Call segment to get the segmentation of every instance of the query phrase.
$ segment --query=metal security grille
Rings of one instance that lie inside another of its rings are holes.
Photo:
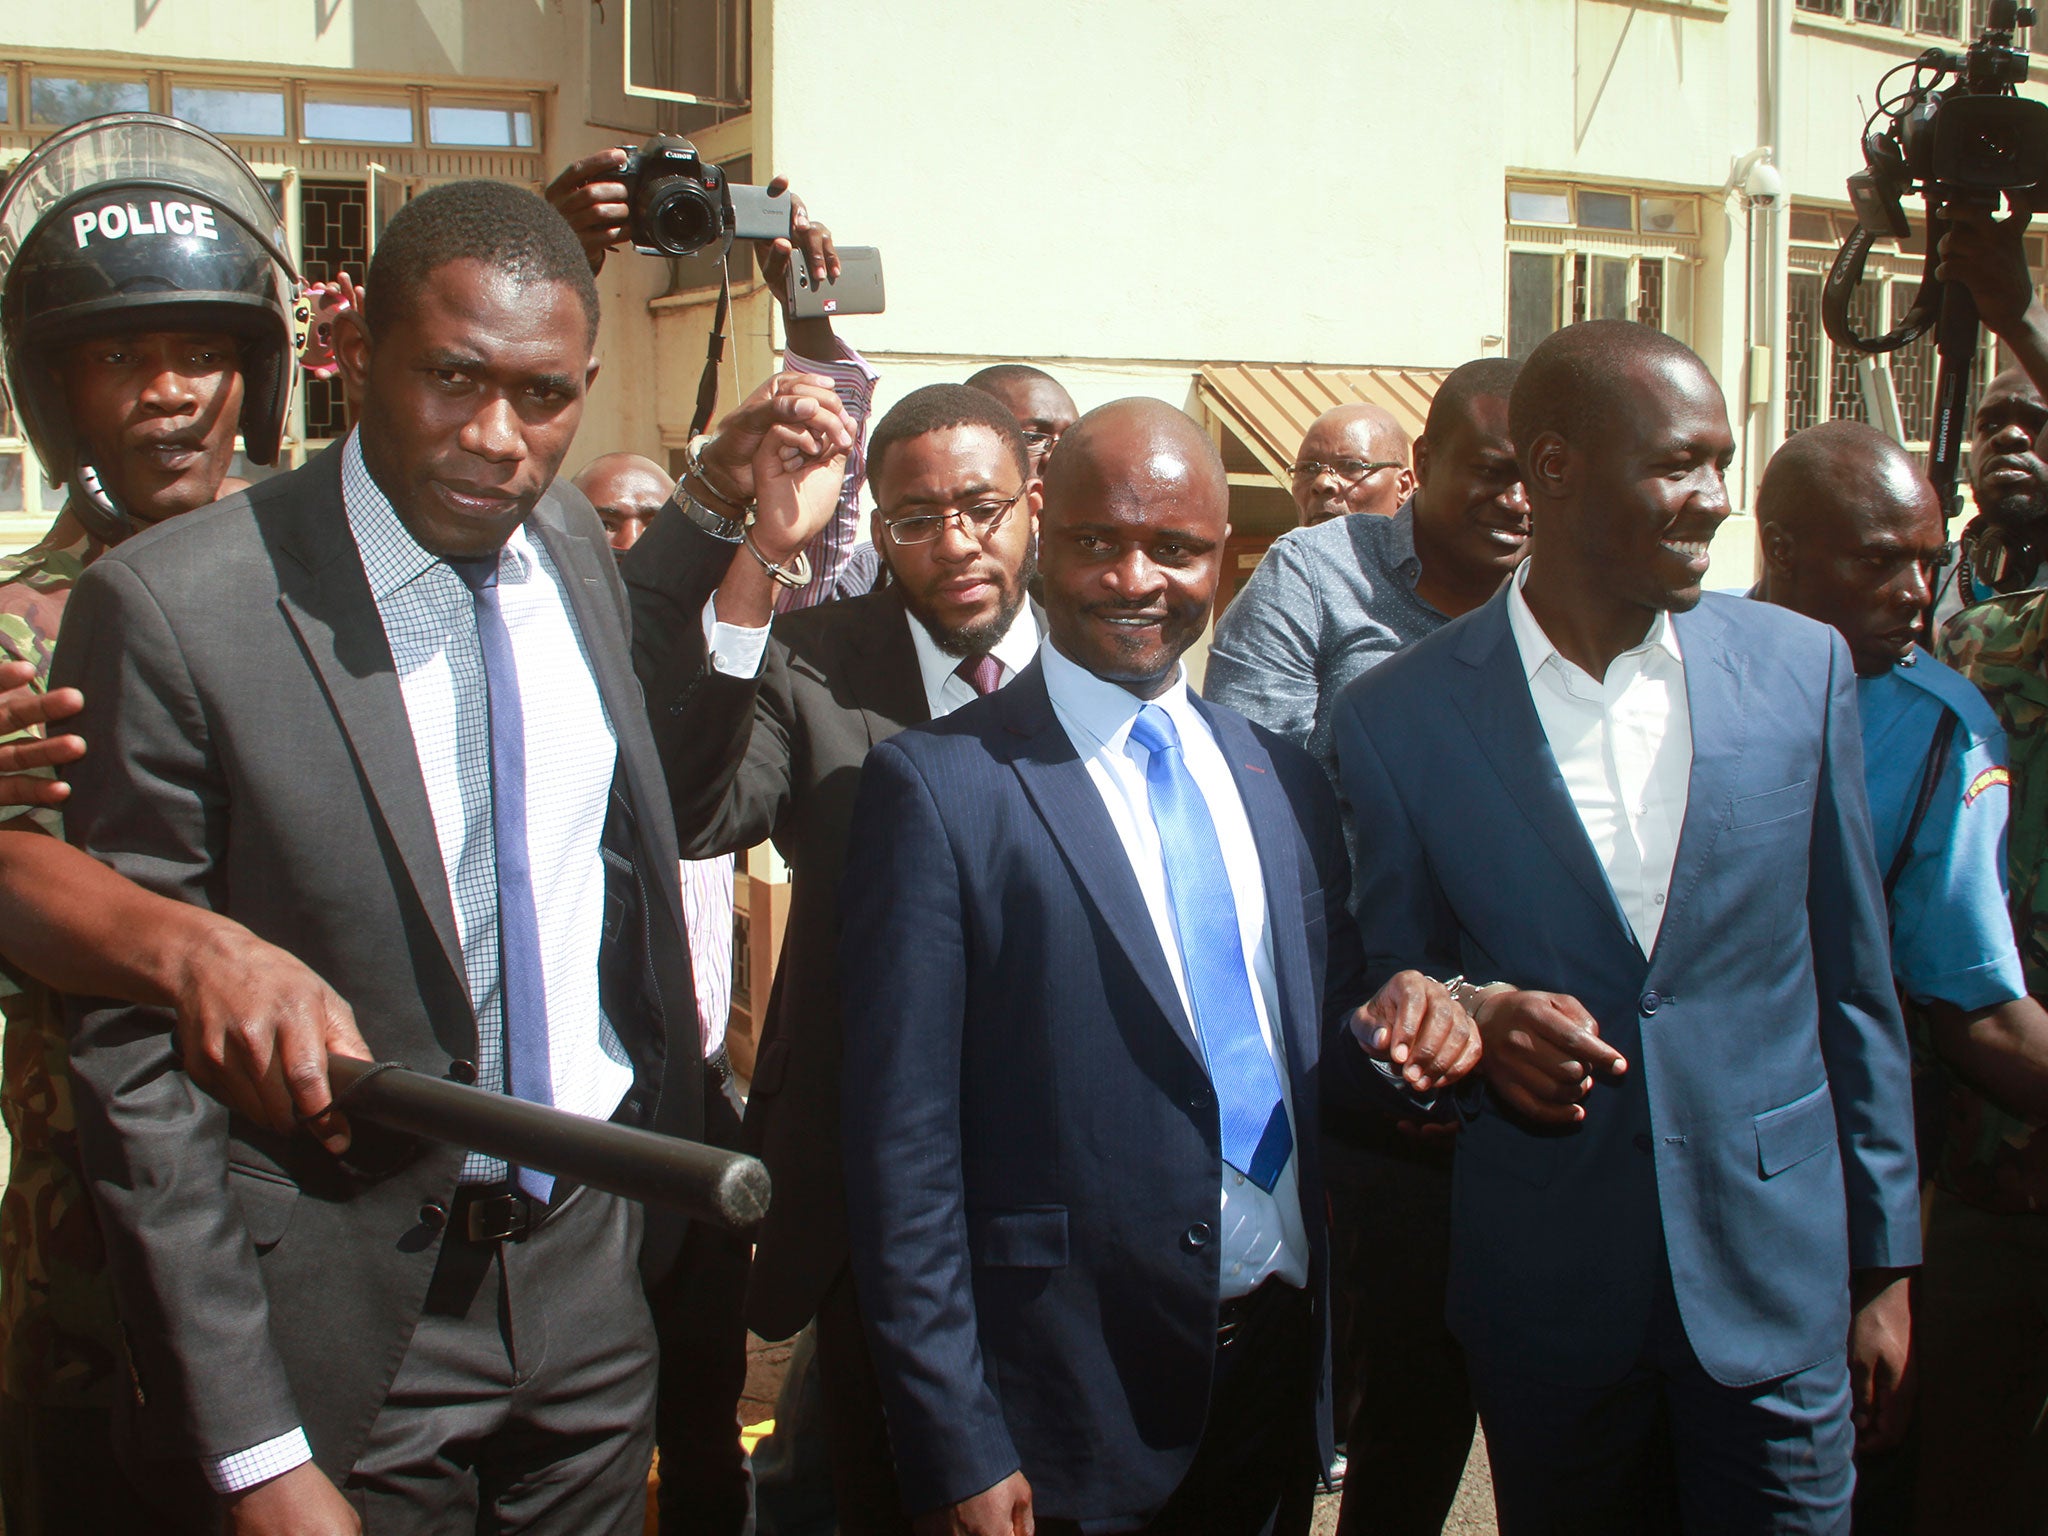
[[[1788,434],[1804,430],[1820,421],[1820,383],[1824,342],[1820,318],[1822,279],[1818,274],[1794,271],[1789,277],[1785,398],[1786,430]]]
[[[1848,348],[1836,348],[1832,359],[1828,414],[1831,419],[1867,420],[1867,410],[1857,369],[1858,354]],[[1854,330],[1859,335],[1869,337],[1882,329],[1882,286],[1875,283],[1860,284],[1850,301],[1849,313]]]
[[[1637,322],[1660,330],[1664,329],[1664,266],[1662,262],[1646,261],[1641,263],[1638,274],[1638,298],[1635,318]]]
[[[366,281],[369,233],[368,189],[363,182],[307,182],[302,187],[301,212],[302,273],[307,281],[333,281],[344,271],[358,283]],[[318,379],[305,377],[305,438],[315,441],[343,436],[347,430],[346,402],[341,378]]]
[[[1914,30],[1946,38],[1954,38],[1961,23],[1961,0],[1916,0],[1914,7]]]

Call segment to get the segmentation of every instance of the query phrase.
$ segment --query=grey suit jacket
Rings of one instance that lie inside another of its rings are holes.
[[[767,1164],[774,1182],[775,1201],[758,1235],[748,1299],[748,1325],[766,1338],[786,1337],[803,1327],[848,1259],[840,1147],[839,892],[860,769],[871,747],[930,715],[901,600],[890,588],[777,618],[759,677],[736,679],[709,668],[699,621],[704,595],[721,577],[734,548],[665,513],[623,566],[635,602],[637,661],[649,695],[685,854],[700,857],[742,850],[771,838],[793,871],[790,913],[755,1067],[746,1119],[746,1146]]]
[[[305,961],[347,999],[375,1055],[436,1074],[477,1056],[477,1036],[443,864],[392,658],[341,504],[338,448],[307,466],[128,541],[96,562],[71,596],[52,681],[84,688],[90,754],[74,775],[67,828],[87,850],[150,889],[227,914]],[[165,1012],[74,999],[72,1052],[82,1153],[100,1211],[133,1366],[137,1450],[161,1457],[221,1456],[305,1425],[318,1464],[338,1478],[354,1463],[420,1314],[443,1234],[422,1208],[453,1201],[462,1151],[400,1142],[359,1124],[350,1157],[337,1162],[305,1134],[280,1139],[202,1095],[179,1069]],[[607,883],[603,1002],[637,1068],[621,1118],[694,1137],[702,1127],[701,1056],[666,794],[630,663],[627,605],[598,521],[581,494],[558,483],[529,523],[557,566],[618,739],[619,763],[605,835]],[[647,1263],[661,1267],[680,1233],[650,1224]]]

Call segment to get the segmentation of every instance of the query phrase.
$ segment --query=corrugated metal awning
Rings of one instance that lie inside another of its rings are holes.
[[[1198,380],[1198,398],[1233,431],[1283,487],[1306,430],[1324,412],[1342,403],[1367,402],[1386,408],[1413,439],[1421,434],[1430,401],[1450,370],[1292,365],[1231,364],[1203,367]]]

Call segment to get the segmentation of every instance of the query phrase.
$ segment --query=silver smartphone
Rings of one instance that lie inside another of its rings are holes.
[[[792,213],[790,196],[787,190],[771,196],[764,186],[727,182],[727,190],[733,214],[733,234],[736,241],[788,238],[792,231]]]
[[[800,248],[791,253],[789,315],[797,319],[833,318],[844,315],[879,314],[885,312],[885,289],[880,251],[873,247],[838,247],[840,270],[836,279],[822,282],[814,280]]]

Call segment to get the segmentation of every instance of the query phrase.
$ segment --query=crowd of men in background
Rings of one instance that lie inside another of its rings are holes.
[[[1971,545],[1958,561],[1932,487],[1896,443],[1850,422],[1796,434],[1763,474],[1755,589],[1712,590],[1735,441],[1716,382],[1689,349],[1648,327],[1601,321],[1448,373],[1415,442],[1378,406],[1342,405],[1310,426],[1291,471],[1298,515],[1219,619],[1199,695],[1182,662],[1215,611],[1231,498],[1215,443],[1167,403],[1122,399],[1083,414],[1050,373],[1018,362],[911,392],[871,422],[877,373],[822,320],[788,320],[784,365],[666,470],[614,453],[563,477],[596,361],[597,271],[627,232],[619,151],[571,165],[547,193],[462,181],[409,202],[317,339],[347,383],[353,430],[305,468],[231,487],[235,444],[268,463],[299,351],[284,263],[247,214],[264,196],[227,152],[184,192],[218,207],[234,261],[195,265],[192,240],[95,250],[82,214],[134,188],[87,180],[53,203],[0,280],[11,398],[70,497],[46,539],[0,567],[0,922],[12,1167],[0,1221],[0,1508],[10,1531],[638,1531],[656,1449],[663,1532],[1305,1532],[1316,1493],[1342,1483],[1342,1532],[1440,1531],[1483,1423],[1504,1532],[2048,1530],[2048,1186],[2031,1138],[2048,1107],[2048,611],[2047,316],[2012,224],[1959,222],[1945,264],[2016,358],[1976,410]],[[514,1161],[349,1124],[325,1073],[330,1050],[760,1156],[775,1193],[756,1232],[691,1225]],[[730,1065],[732,856],[767,841],[791,867],[789,921],[749,1080]],[[736,1433],[748,1334],[803,1340],[770,1437],[748,1463]],[[794,247],[829,277],[832,237],[797,200],[790,237],[753,253],[780,298]]]

